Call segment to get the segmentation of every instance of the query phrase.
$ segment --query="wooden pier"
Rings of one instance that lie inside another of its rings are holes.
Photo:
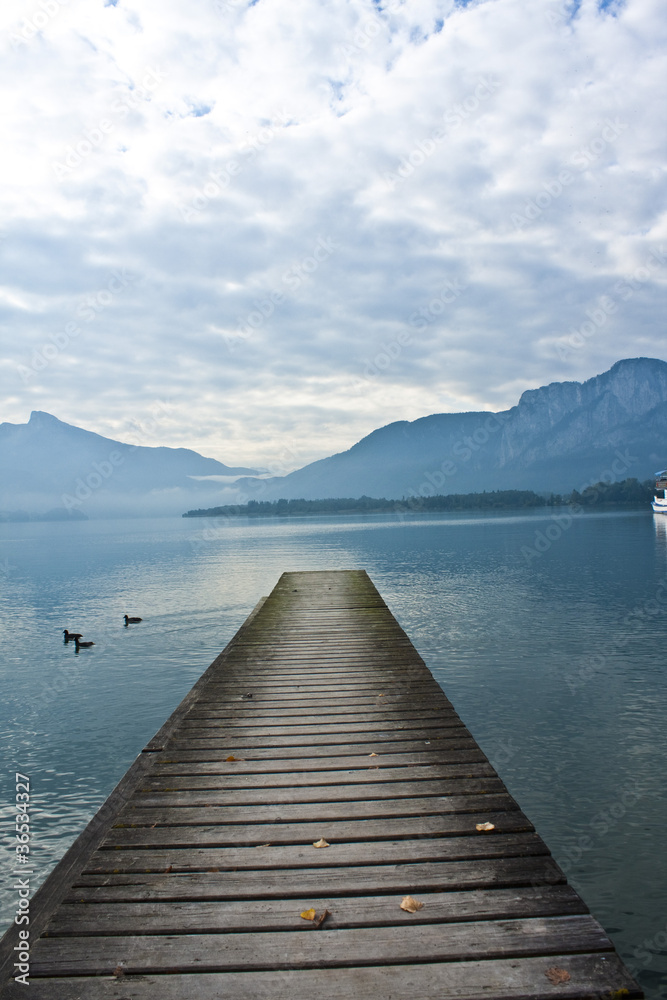
[[[30,998],[41,1000],[452,1000],[643,997],[610,943],[501,782],[364,571],[286,573],[155,736],[31,902]],[[29,995],[14,979],[16,927],[0,943],[2,1000]]]

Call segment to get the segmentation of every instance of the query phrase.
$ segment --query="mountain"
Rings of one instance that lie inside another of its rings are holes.
[[[615,481],[634,476],[642,481],[667,464],[667,363],[657,359],[638,358],[619,361],[608,371],[583,382],[557,382],[523,393],[516,407],[496,413],[485,411],[436,414],[412,421],[397,421],[374,431],[345,452],[315,462],[284,477],[268,479],[242,478],[236,484],[247,499],[357,497],[364,495],[398,499],[411,496],[490,491],[500,489],[531,489],[540,492],[568,492],[605,479]]]
[[[107,516],[181,514],[184,504],[215,502],[221,489],[221,481],[230,482],[240,475],[257,474],[258,470],[249,468],[232,468],[189,449],[140,446],[123,443],[68,424],[47,413],[34,410],[27,424],[0,423],[0,510],[38,512],[53,508],[82,513],[88,516]],[[217,477],[213,479],[200,479],[192,477]]]
[[[517,489],[565,493],[602,480],[647,479],[658,469],[667,467],[667,362],[638,357],[617,362],[609,371],[583,382],[557,382],[523,393],[516,407],[496,413],[487,411],[435,414],[411,422],[397,421],[374,431],[345,452],[317,461],[284,477],[261,479],[256,469],[230,467],[187,449],[130,445],[69,425],[46,413],[34,411],[26,425],[0,424],[0,511],[53,515],[54,508],[91,517],[137,515],[180,515],[184,511],[251,499],[312,499],[368,496],[395,499],[412,496]]]

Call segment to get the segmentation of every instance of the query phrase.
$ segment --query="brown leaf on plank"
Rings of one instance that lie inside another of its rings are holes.
[[[231,762],[242,761],[245,759],[241,758],[238,758],[233,755],[231,755],[226,758],[225,757],[225,762]]]
[[[402,901],[400,904],[400,908],[407,912],[413,913],[423,908],[424,904],[416,900],[412,896],[408,895],[403,897]]]
[[[325,921],[330,914],[329,913],[328,909],[325,909],[320,917],[315,921],[314,925],[314,929],[319,929]]]
[[[558,967],[554,966],[549,968],[545,971],[545,975],[553,985],[557,985],[569,981],[571,977],[569,971]]]

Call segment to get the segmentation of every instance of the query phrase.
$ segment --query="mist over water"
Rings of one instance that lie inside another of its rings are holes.
[[[645,511],[589,513],[558,523],[550,511],[522,513],[240,520],[165,519],[0,525],[0,625],[3,689],[0,723],[4,762],[1,797],[7,824],[0,857],[3,871],[2,928],[11,922],[16,902],[11,888],[14,769],[30,775],[33,794],[33,861],[41,879],[46,876],[137,755],[255,606],[286,570],[364,568],[519,803],[651,998],[667,998],[667,861],[664,849],[667,697],[664,650],[667,645],[667,524]],[[96,645],[78,652],[63,641],[62,628],[82,633]],[[123,614],[142,616],[142,624],[125,628]]]

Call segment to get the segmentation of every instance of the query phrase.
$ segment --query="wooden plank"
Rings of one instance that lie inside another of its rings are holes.
[[[408,777],[414,782],[470,777],[482,777],[495,776],[495,772],[487,761],[446,765],[412,766],[408,772],[405,767],[379,767],[368,770],[373,761],[367,758],[365,770],[294,771],[265,773],[262,769],[251,774],[244,773],[168,775],[153,773],[143,784],[139,792],[209,789],[247,789],[251,780],[253,789],[300,786],[314,786],[345,782],[349,786],[379,782],[400,783]]]
[[[236,1000],[294,1000],[295,996],[323,996],[330,1000],[396,1000],[400,997],[418,996],[420,1000],[488,1000],[492,983],[494,1000],[547,1000],[556,996],[565,1000],[600,1000],[608,997],[635,1000],[643,995],[616,956],[610,953],[596,953],[589,955],[571,955],[543,958],[507,959],[458,963],[375,967],[328,970],[283,970],[278,972],[185,974],[132,977],[61,977],[49,980],[35,979],[31,981],[31,1000],[182,1000],[186,997],[208,1000],[232,997]],[[544,975],[549,966],[564,967],[570,978],[556,989]],[[22,986],[11,983],[6,994],[7,1000],[23,998]],[[415,994],[417,980],[420,993]]]
[[[500,793],[504,791],[504,784],[496,776],[475,778],[465,776],[448,780],[399,781],[386,783],[368,783],[361,790],[357,783],[349,784],[343,778],[340,783],[311,786],[294,785],[276,788],[262,783],[261,787],[226,789],[208,789],[204,791],[187,789],[153,792],[138,790],[134,800],[138,808],[200,807],[209,808],[231,804],[235,806],[262,805],[356,801],[361,797],[375,800],[383,798],[400,799],[405,798]]]
[[[113,827],[102,845],[105,849],[136,846],[149,847],[175,847],[244,845],[253,846],[265,844],[310,843],[320,839],[322,832],[321,823],[304,822],[300,823],[280,823],[197,826],[195,831],[188,825]],[[486,800],[481,801],[478,811],[379,819],[327,821],[326,831],[333,843],[362,838],[367,841],[428,836],[444,837],[462,834],[478,823],[492,822],[499,833],[533,831],[532,824],[515,806],[509,796],[494,796],[496,809],[487,811],[486,807],[492,805]],[[505,803],[507,809],[497,810],[499,801]]]
[[[412,864],[300,869],[296,878],[294,871],[273,870],[270,880],[264,871],[170,874],[135,873],[131,874],[79,876],[64,898],[66,902],[89,901],[123,901],[279,898],[332,895],[363,895],[396,892],[408,895],[420,890],[438,891],[477,888],[505,888],[513,886],[535,886],[565,883],[565,876],[549,856],[530,856],[523,858],[504,858]]]
[[[301,703],[313,697],[327,697],[326,712],[338,717],[369,714],[373,715],[384,714],[392,716],[411,710],[432,715],[440,714],[444,717],[456,715],[454,709],[441,701],[435,692],[418,693],[406,692],[399,696],[376,690],[369,693],[370,699],[366,698],[366,692],[362,691],[357,698],[348,700],[341,698],[346,692],[340,691],[340,697],[324,689],[310,689],[306,691],[283,692],[284,697],[276,699],[268,689],[246,684],[231,698],[219,697],[202,698],[191,718],[226,718],[233,719],[245,715],[251,718],[258,714],[269,716],[274,713],[281,717],[307,715],[307,707]]]
[[[548,855],[548,851],[540,837],[533,833],[479,835],[471,822],[467,836],[457,837],[342,843],[333,841],[327,849],[315,849],[312,841],[289,845],[266,844],[256,847],[205,848],[192,846],[162,850],[97,850],[84,868],[83,875],[130,873],[134,871],[162,873],[166,871],[181,872],[260,870],[362,865],[367,864],[407,864],[425,861],[464,860],[483,858]]]
[[[263,740],[270,737],[291,736],[316,736],[362,734],[373,735],[379,731],[384,735],[397,733],[401,734],[414,729],[419,732],[434,730],[436,735],[445,729],[462,729],[462,725],[459,719],[445,719],[436,717],[421,719],[411,714],[403,720],[368,720],[364,722],[348,721],[337,721],[333,723],[304,722],[276,725],[263,725],[261,721],[249,723],[239,722],[235,727],[225,723],[219,726],[197,727],[180,727],[180,739],[173,738],[172,743],[203,741],[225,738],[235,738],[249,737]],[[435,734],[429,731],[427,738]]]
[[[354,744],[335,748],[331,753],[327,747],[311,748],[284,748],[279,751],[257,748],[250,750],[243,759],[228,762],[225,752],[211,752],[210,756],[203,756],[201,752],[190,753],[186,751],[164,755],[154,761],[153,774],[226,774],[233,775],[290,771],[321,771],[345,768],[359,770],[377,767],[381,770],[385,767],[417,768],[488,760],[471,737],[448,741],[445,749],[433,741],[401,741],[392,744],[390,750],[379,747],[375,758],[370,758],[371,749],[366,745]]]
[[[352,706],[341,707],[328,705],[325,712],[314,713],[309,709],[298,706],[281,707],[255,706],[250,713],[245,706],[236,705],[221,709],[217,706],[210,709],[203,705],[196,714],[192,713],[182,723],[183,732],[195,728],[279,725],[291,725],[308,724],[310,720],[326,723],[403,721],[409,719],[404,708],[390,706],[371,708]],[[418,721],[440,718],[455,718],[454,713],[438,712],[429,701],[424,710],[415,713]]]
[[[393,800],[378,799],[369,801],[360,799],[350,802],[289,803],[276,805],[230,806],[159,808],[141,808],[134,798],[119,813],[115,825],[188,824],[192,825],[274,823],[303,821],[360,820],[393,816],[412,816],[453,812],[470,812],[483,808],[482,801],[487,809],[502,808],[496,804],[496,796],[490,794],[480,795],[416,797]],[[499,802],[506,801],[499,792]]]
[[[246,741],[246,745],[273,746],[276,739],[290,741],[279,745],[298,745],[311,746],[310,741],[317,737],[334,740],[336,744],[364,737],[371,740],[381,737],[384,741],[402,739],[408,734],[418,734],[418,738],[431,740],[440,738],[444,739],[461,736],[462,724],[433,723],[432,727],[427,719],[423,722],[407,720],[405,725],[384,722],[361,724],[323,724],[320,728],[316,724],[298,725],[219,727],[182,730],[165,745],[167,748],[180,746],[193,748],[223,746],[230,742]]]
[[[68,935],[109,935],[160,934],[303,930],[304,924],[300,914],[313,906],[318,914],[329,909],[326,925],[328,929],[432,923],[446,923],[463,920],[506,919],[532,916],[536,913],[543,917],[587,913],[586,908],[578,894],[567,884],[506,889],[485,889],[457,892],[420,892],[423,908],[409,915],[398,906],[402,897],[393,895],[353,897],[302,897],[292,900],[230,900],[166,903],[62,904],[49,927],[49,936]]]
[[[302,708],[325,708],[331,704],[331,695],[325,693],[321,696],[306,694],[302,695],[296,694],[277,694],[269,698],[258,695],[255,703],[253,694],[253,705],[244,706],[250,711],[259,702],[263,708],[286,706],[298,706]],[[355,694],[340,694],[335,696],[335,701],[337,705],[359,706],[360,709],[381,707],[385,702],[378,693],[370,692]],[[208,696],[218,703],[218,696],[215,692],[211,691]],[[201,704],[205,706],[208,699],[202,697]]]
[[[614,953],[598,952],[589,955],[553,954],[547,956],[460,962],[375,966],[317,970],[287,969],[277,971],[180,974],[133,977],[59,977],[49,980],[35,979],[31,981],[30,1000],[182,1000],[195,997],[199,1000],[219,1000],[232,997],[236,1000],[293,1000],[297,997],[325,997],[330,1000],[395,1000],[406,996],[423,1000],[535,1000],[638,1000],[644,995]],[[545,974],[550,967],[563,968],[570,978],[555,988]],[[2,1000],[23,1000],[25,987],[12,983]]]
[[[424,673],[424,665],[421,659],[410,656],[391,656],[386,653],[364,654],[346,653],[344,657],[340,651],[327,655],[310,653],[301,655],[297,652],[280,656],[264,656],[261,651],[267,648],[262,646],[253,654],[244,655],[239,650],[232,663],[228,664],[226,674],[241,681],[246,677],[267,681],[274,676],[278,682],[282,680],[292,684],[297,677],[309,678],[314,677],[330,682],[340,680],[362,678],[380,680],[387,683],[395,680],[400,683],[412,681],[419,683],[427,683]],[[217,678],[216,683],[221,684],[222,680]]]
[[[283,765],[296,766],[301,762],[314,769],[329,766],[339,768],[342,761],[355,760],[359,763],[365,759],[366,766],[372,766],[367,759],[373,751],[384,760],[400,763],[400,758],[417,763],[440,762],[446,760],[460,760],[462,754],[482,754],[471,735],[454,735],[445,741],[442,736],[433,738],[384,741],[374,738],[365,743],[351,743],[311,745],[284,745],[265,747],[249,745],[233,754],[234,745],[217,749],[204,747],[193,749],[170,747],[163,748],[160,758],[155,760],[155,766],[160,768],[172,765],[179,767],[191,764],[210,765],[216,768],[228,765],[233,772],[242,772],[244,764],[252,764],[256,771],[259,762],[266,762],[266,769],[270,769],[272,762],[279,770]],[[234,756],[234,761],[229,760],[230,754]]]
[[[442,693],[442,689],[431,675],[426,674],[422,663],[399,663],[392,669],[386,661],[369,668],[353,667],[346,658],[344,662],[339,651],[336,660],[337,666],[325,669],[321,664],[316,670],[297,665],[292,657],[282,670],[277,665],[263,671],[249,666],[238,666],[225,672],[224,680],[221,676],[211,682],[218,687],[229,685],[230,693],[243,688],[248,679],[255,683],[280,690],[299,687],[332,689],[339,684],[346,688],[368,688],[375,689],[379,686],[392,691],[395,683],[400,691],[437,691]]]
[[[418,722],[440,718],[455,718],[427,710],[418,714],[416,718],[407,718],[403,710],[391,708],[387,709],[381,708],[373,709],[353,707],[351,711],[344,707],[337,711],[332,711],[330,707],[323,711],[314,712],[306,708],[293,708],[285,709],[272,707],[256,706],[251,713],[239,707],[219,714],[208,713],[204,708],[200,714],[192,716],[183,722],[182,730],[187,733],[192,729],[227,729],[234,732],[238,727],[247,727],[251,729],[267,726],[279,726],[308,725],[319,721],[325,724],[330,724],[350,722],[388,723],[405,721]]]
[[[589,915],[448,924],[446,934],[431,924],[413,925],[406,920],[403,926],[345,929],[313,933],[312,929],[279,933],[263,932],[259,941],[256,933],[170,935],[126,937],[44,938],[34,947],[31,962],[33,975],[111,975],[121,962],[127,975],[139,975],[168,969],[180,972],[255,971],[265,969],[277,970],[297,966],[301,969],[426,962],[444,962],[542,955],[557,952],[564,954],[611,950],[613,946],[598,923]]]
[[[176,734],[163,744],[167,753],[189,749],[201,750],[231,747],[246,748],[265,748],[269,747],[278,748],[304,746],[311,748],[318,746],[347,746],[355,736],[361,745],[360,733],[356,730],[352,733],[305,734],[301,736],[297,733],[281,736],[247,736],[234,733],[224,734],[217,739],[212,738],[195,740]],[[420,728],[386,728],[367,731],[365,743],[372,746],[377,743],[385,745],[394,742],[403,742],[407,739],[427,741],[451,739],[469,735],[465,727],[452,725],[431,728],[427,726]]]

